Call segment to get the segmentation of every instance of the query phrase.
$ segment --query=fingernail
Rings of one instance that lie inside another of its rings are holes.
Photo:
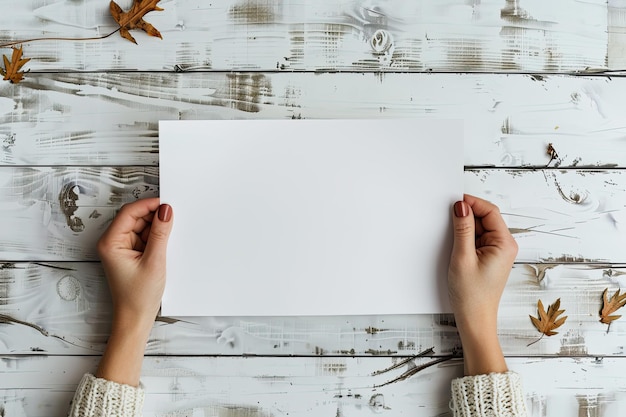
[[[158,213],[158,217],[160,221],[165,222],[169,222],[172,216],[172,209],[170,205],[166,204],[162,204],[159,208]]]
[[[454,210],[456,217],[466,217],[469,213],[469,211],[467,205],[462,201],[457,201],[454,205]]]

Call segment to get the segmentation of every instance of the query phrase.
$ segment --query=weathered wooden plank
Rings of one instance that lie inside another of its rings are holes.
[[[307,417],[325,415],[356,416],[378,414],[417,416],[422,417],[448,415],[449,385],[451,380],[462,373],[461,361],[454,361],[430,367],[404,380],[376,388],[427,360],[418,359],[391,371],[376,375],[372,374],[387,368],[398,360],[386,358],[248,358],[226,357],[216,358],[178,357],[158,358],[150,357],[144,361],[142,381],[147,391],[144,416],[204,415],[238,417],[264,417],[282,415]],[[565,415],[619,417],[626,411],[626,396],[623,392],[625,358],[543,359],[508,358],[509,367],[522,375],[530,417],[557,417]],[[62,357],[6,357],[1,364],[4,377],[0,382],[0,406],[8,417],[50,417],[66,415],[74,390],[83,372],[95,369],[98,358]]]
[[[143,197],[156,196],[158,186],[158,170],[154,168],[131,167],[123,168],[90,168],[54,167],[22,168],[0,167],[0,231],[0,253],[3,260],[45,260],[96,259],[95,243],[122,204]]]
[[[222,0],[210,3],[195,1],[160,1],[164,11],[148,13],[146,19],[161,31],[164,40],[149,37],[139,31],[132,31],[140,47],[124,40],[117,34],[99,41],[49,41],[25,43],[26,55],[33,58],[29,65],[32,71],[169,70],[259,70],[458,71],[565,72],[605,66],[607,43],[607,6],[604,0],[573,2],[565,0],[519,2],[446,0],[433,3],[426,0],[410,2],[362,1],[337,3],[331,0],[304,2],[281,0]],[[108,3],[95,0],[76,2],[67,0],[49,3],[32,0],[17,3],[12,2],[0,19],[2,41],[60,37],[82,38],[106,35],[118,27],[108,13]],[[124,0],[119,4],[126,9],[132,1]]]
[[[376,316],[298,317],[214,317],[160,318],[155,325],[148,346],[148,353],[159,355],[240,355],[399,356],[414,355],[433,346],[436,355],[448,354],[460,346],[451,315],[385,315]],[[501,303],[499,329],[504,350],[507,355],[571,355],[625,356],[623,339],[626,335],[626,322],[619,320],[612,324],[609,333],[606,326],[598,322],[602,291],[607,287],[612,292],[626,284],[626,269],[615,265],[548,264],[517,264],[513,269]],[[4,264],[0,270],[0,354],[85,355],[102,353],[108,336],[111,307],[106,280],[98,263],[18,263]],[[536,304],[540,298],[546,305],[553,302],[559,297],[569,317],[558,336],[543,339],[529,347],[540,335],[532,325],[527,315],[536,315]]]
[[[402,118],[413,117],[464,118],[466,122],[465,143],[465,165],[470,166],[545,167],[626,166],[626,103],[626,79],[594,77],[451,74],[338,74],[268,73],[118,74],[97,73],[93,74],[30,74],[19,86],[0,82],[0,165],[158,165],[158,119],[218,119],[353,118]],[[547,151],[550,142],[558,155],[553,161]]]

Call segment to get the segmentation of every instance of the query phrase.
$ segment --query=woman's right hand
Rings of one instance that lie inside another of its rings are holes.
[[[172,226],[172,208],[168,205],[160,205],[158,198],[140,200],[123,206],[98,243],[98,250],[111,292],[114,312],[114,320],[129,320],[133,322],[148,323],[150,328],[158,312],[165,285],[166,251],[167,243]]]
[[[517,244],[506,226],[497,206],[474,196],[465,195],[463,201],[455,202],[453,219],[454,233],[454,243],[449,267],[448,282],[450,300],[463,346],[467,375],[503,372],[507,370],[497,336],[497,316],[499,303],[518,250]]]
[[[123,206],[98,243],[98,250],[110,288],[113,305],[113,318],[111,332],[105,352],[96,373],[96,377],[134,386],[138,386],[142,362],[146,344],[160,306],[165,284],[167,242],[172,228],[172,208],[168,205],[160,205],[158,198],[140,200]]]

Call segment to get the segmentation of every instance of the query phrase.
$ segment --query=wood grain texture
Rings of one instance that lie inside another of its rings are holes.
[[[106,279],[99,263],[84,263],[76,264],[70,263],[5,263],[0,265],[0,343],[2,354],[57,354],[68,353],[68,349],[78,354],[101,354],[109,334],[112,308]]]
[[[465,139],[465,166],[525,167],[584,167],[605,168],[626,166],[626,101],[626,80],[621,78],[524,75],[426,74],[394,74],[204,73],[177,74],[143,73],[124,74],[96,73],[92,74],[29,74],[19,86],[0,82],[0,165],[105,165],[158,165],[158,120],[186,119],[385,118],[427,117],[432,118],[464,118],[466,124]],[[553,161],[546,150],[551,142],[558,155]]]
[[[147,350],[150,355],[231,355],[328,356],[411,356],[433,346],[435,356],[448,355],[460,345],[453,319],[448,315],[385,315],[379,316],[295,317],[213,317],[159,318],[154,326]],[[506,355],[536,356],[626,356],[623,340],[626,335],[626,319],[615,321],[609,329],[598,321],[602,292],[607,287],[611,292],[626,285],[626,268],[610,265],[546,264],[519,264],[513,268],[501,304],[498,329]],[[106,280],[98,263],[18,263],[1,265],[0,275],[0,354],[61,355],[89,355],[102,353],[108,337],[111,307]],[[536,314],[537,301],[541,299],[546,305],[553,302],[559,297],[569,317],[557,336],[545,338],[529,347],[525,346],[540,337],[527,316]]]
[[[211,358],[175,357],[159,358],[151,357],[144,361],[142,380],[147,392],[144,416],[196,416],[247,417],[291,416],[312,417],[329,415],[352,416],[368,416],[373,414],[429,417],[449,415],[450,380],[462,374],[461,362],[453,361],[428,368],[402,381],[376,388],[429,359],[417,359],[389,372],[373,375],[395,363],[398,359],[384,358],[247,358],[233,357]],[[556,417],[565,415],[621,417],[626,409],[626,396],[623,392],[625,358],[540,359],[508,358],[510,369],[522,375],[530,417]],[[62,357],[7,357],[0,366],[5,377],[0,382],[0,405],[10,417],[53,417],[66,415],[76,386],[84,372],[95,370],[97,358]]]
[[[28,65],[32,71],[173,70],[257,70],[374,71],[569,72],[604,67],[608,47],[606,1],[598,0],[581,1],[553,0],[547,4],[539,0],[477,1],[448,0],[443,1],[354,1],[338,3],[330,0],[310,2],[271,0],[221,0],[208,4],[200,0],[187,1],[161,1],[162,12],[150,12],[145,19],[162,32],[163,40],[153,39],[135,30],[138,47],[115,34],[107,39],[95,41],[49,41],[26,43],[26,55],[34,59]],[[44,37],[92,37],[105,35],[118,28],[108,12],[108,2],[93,0],[78,2],[68,0],[49,3],[31,0],[10,4],[10,12],[0,17],[0,39],[7,41]],[[129,8],[130,0],[119,1],[122,8]]]
[[[465,172],[465,192],[485,198],[498,205],[519,245],[518,262],[581,263],[591,262],[609,263],[613,262],[622,263],[626,260],[623,249],[626,245],[626,235],[623,231],[626,202],[626,172],[622,170],[544,170],[472,169]]]
[[[60,167],[16,168],[6,167],[0,169],[0,228],[3,232],[0,238],[0,257],[4,260],[69,260],[74,259],[87,260],[96,259],[95,243],[122,204],[144,197],[155,196],[158,190],[158,177],[156,168],[129,167],[125,168],[82,168]]]
[[[626,1],[622,0],[608,0],[607,4],[608,8],[608,49],[607,66],[612,70],[620,72],[626,70]]]

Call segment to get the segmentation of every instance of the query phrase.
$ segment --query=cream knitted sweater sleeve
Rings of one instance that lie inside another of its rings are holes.
[[[527,414],[521,381],[519,374],[512,372],[494,373],[486,375],[469,376],[453,380],[451,385],[452,391],[452,397],[450,405],[454,417],[526,417]]]
[[[90,374],[85,374],[82,379],[76,391],[71,407],[69,417],[140,417],[142,413],[144,397],[144,391],[142,387],[135,387],[117,383],[96,377]]]

